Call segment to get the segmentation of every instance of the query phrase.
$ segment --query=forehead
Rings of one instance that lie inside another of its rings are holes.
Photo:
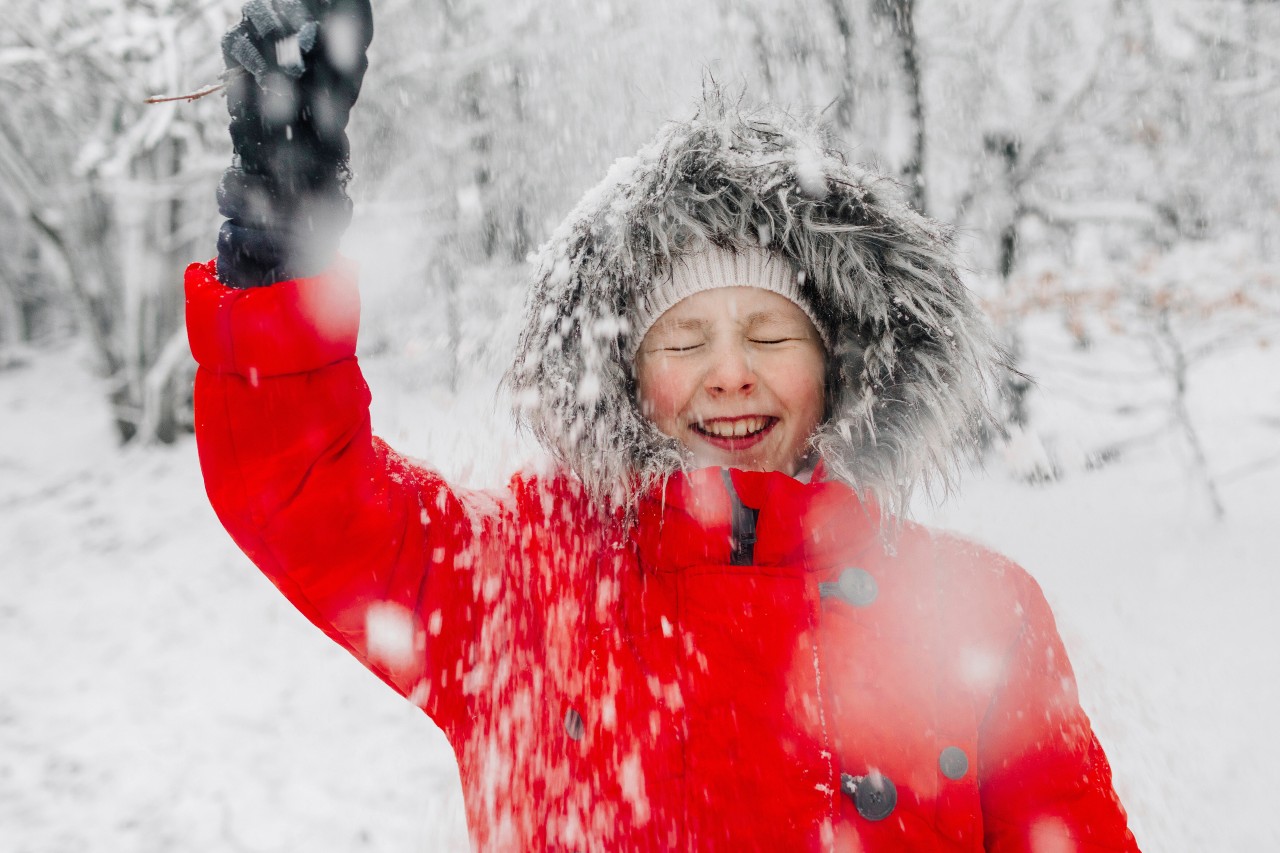
[[[795,303],[783,296],[757,287],[733,286],[701,291],[683,299],[660,317],[654,327],[689,324],[710,325],[718,323],[736,323],[777,320],[808,323],[808,317]]]

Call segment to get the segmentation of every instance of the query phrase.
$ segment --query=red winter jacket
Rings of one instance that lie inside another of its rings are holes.
[[[516,477],[501,495],[462,492],[399,456],[371,435],[366,387],[354,357],[359,308],[351,271],[254,290],[229,290],[216,282],[211,263],[187,270],[188,329],[199,370],[194,388],[199,450],[211,502],[235,541],[309,619],[437,721],[456,750],[473,841],[480,850],[948,850],[1045,851],[1136,850],[1102,751],[1078,702],[1073,676],[1048,608],[1035,582],[1016,565],[967,542],[904,523],[889,549],[874,512],[843,484],[712,468],[677,477],[641,499],[632,525],[599,517],[571,476]]]

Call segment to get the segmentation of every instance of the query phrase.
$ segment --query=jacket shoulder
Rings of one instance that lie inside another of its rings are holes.
[[[1040,588],[1033,576],[1022,566],[1007,556],[986,545],[952,531],[936,529],[913,523],[904,523],[900,537],[900,551],[911,554],[915,559],[925,559],[935,566],[942,583],[975,587],[991,595],[1021,598],[1028,595],[1040,595]]]
[[[983,544],[950,531],[937,530],[918,524],[904,523],[899,540],[899,556],[929,568],[937,592],[941,618],[949,633],[972,637],[982,637],[988,642],[1011,643],[1029,627],[1056,632],[1052,614],[1039,584],[1029,572],[1012,559]]]
[[[603,518],[583,482],[570,471],[556,468],[548,470],[524,469],[515,473],[509,481],[508,490],[514,508],[526,523],[574,522],[578,524]]]

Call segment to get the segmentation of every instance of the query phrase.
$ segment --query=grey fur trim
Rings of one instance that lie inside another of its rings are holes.
[[[988,393],[1003,358],[980,311],[956,273],[948,231],[908,207],[895,183],[846,161],[817,122],[763,109],[745,113],[713,91],[693,120],[666,125],[650,145],[615,163],[602,183],[587,193],[540,251],[508,386],[515,394],[518,415],[556,458],[572,469],[602,506],[629,506],[635,491],[681,468],[685,458],[677,442],[657,431],[637,409],[630,364],[626,360],[635,299],[672,260],[712,244],[731,249],[764,246],[787,257],[803,272],[802,286],[836,342],[828,361],[828,417],[812,442],[830,477],[876,499],[885,511],[899,514],[920,482],[945,485],[992,419]]]

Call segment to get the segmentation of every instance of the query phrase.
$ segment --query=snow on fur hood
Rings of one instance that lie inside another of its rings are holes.
[[[805,295],[828,326],[835,351],[828,353],[826,420],[812,440],[828,478],[843,481],[893,513],[904,510],[912,490],[923,481],[945,483],[990,420],[988,389],[1003,360],[980,310],[957,275],[947,230],[908,207],[895,183],[845,160],[819,123],[765,108],[748,112],[713,93],[691,121],[667,124],[637,155],[617,161],[602,182],[587,193],[540,251],[508,385],[516,395],[518,414],[551,453],[580,477],[591,494],[604,505],[630,505],[635,491],[681,468],[686,459],[678,442],[660,433],[638,410],[630,353],[635,304],[656,276],[669,272],[673,260],[715,245],[728,249],[763,246],[787,258],[800,272]]]

